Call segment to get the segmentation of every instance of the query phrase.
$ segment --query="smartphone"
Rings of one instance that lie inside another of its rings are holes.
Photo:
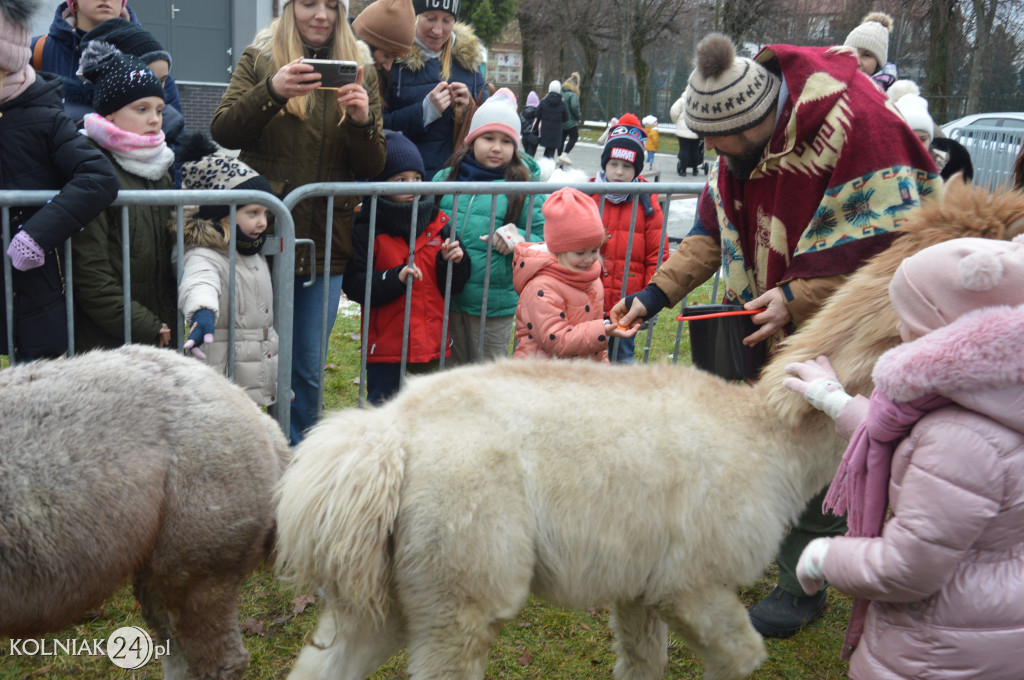
[[[321,84],[318,89],[328,89],[335,90],[342,86],[356,81],[358,66],[357,62],[341,60],[303,59],[302,63],[310,64],[321,77]]]

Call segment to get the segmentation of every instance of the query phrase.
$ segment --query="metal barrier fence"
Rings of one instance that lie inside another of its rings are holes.
[[[1020,152],[1024,138],[1024,128],[1002,128],[982,126],[967,126],[951,130],[948,136],[963,145],[970,154],[974,171],[973,184],[992,190],[1013,183],[1013,168],[1014,162]]]
[[[176,222],[176,282],[180,285],[184,263],[184,206],[197,204],[230,206],[230,220],[235,223],[235,211],[238,206],[254,203],[263,205],[275,213],[275,234],[267,238],[261,253],[277,261],[272,267],[274,303],[274,325],[279,334],[278,393],[286,396],[291,391],[292,317],[292,293],[294,275],[284,276],[285,272],[294,272],[294,227],[289,209],[276,197],[261,191],[179,190],[127,190],[120,192],[112,205],[121,208],[121,217],[124,317],[124,336],[126,344],[131,342],[131,279],[129,245],[129,206],[156,205],[174,207]],[[0,219],[2,223],[3,253],[9,246],[11,237],[10,208],[40,206],[56,195],[57,191],[0,191]],[[230,230],[229,257],[228,361],[229,378],[234,378],[236,236],[234,230]],[[63,274],[66,305],[69,355],[74,356],[74,285],[72,267],[73,257],[70,238],[63,246]],[[10,257],[5,256],[3,268],[9,363],[16,363],[14,336],[13,275]],[[278,399],[278,404],[270,409],[287,433],[290,420],[289,399]],[[171,343],[181,353],[184,340],[184,322],[179,311]]]
[[[291,211],[300,201],[325,197],[328,204],[325,234],[331,233],[334,198],[342,196],[367,197],[361,209],[371,211],[367,271],[372,271],[377,199],[400,194],[429,195],[452,195],[454,203],[450,228],[453,234],[459,233],[458,212],[460,201],[480,195],[524,195],[528,197],[523,214],[527,216],[527,235],[532,234],[532,208],[536,199],[568,185],[590,194],[623,193],[624,185],[618,182],[566,184],[547,183],[443,182],[403,183],[381,182],[377,183],[318,183],[300,187],[281,200],[260,191],[195,191],[191,190],[121,191],[112,205],[121,207],[124,272],[123,284],[125,305],[124,328],[126,343],[131,339],[128,205],[166,205],[174,208],[177,227],[176,259],[178,284],[183,276],[184,231],[184,206],[201,204],[230,206],[232,224],[236,208],[253,202],[265,206],[275,214],[274,234],[268,238],[262,252],[272,260],[274,299],[274,324],[280,339],[278,371],[278,401],[271,411],[284,431],[289,432],[291,373],[295,248],[313,244],[306,239],[296,240]],[[703,182],[642,182],[628,185],[632,198],[631,233],[636,223],[640,194],[658,194],[664,218],[660,243],[666,243],[668,217],[672,200],[682,195],[696,196],[703,187]],[[54,196],[56,191],[0,191],[0,217],[2,221],[4,254],[11,239],[10,208],[41,205]],[[229,251],[229,378],[234,376],[235,233],[232,229]],[[74,355],[74,287],[71,269],[71,240],[64,243],[66,304],[70,355]],[[11,260],[4,256],[5,306],[9,349],[14,347],[13,288]],[[407,346],[410,325],[412,278],[406,283],[406,301],[403,322],[403,355]],[[451,299],[451,271],[449,266],[444,304],[444,325],[439,343],[445,343]],[[367,348],[365,341],[361,349],[359,404],[365,403]],[[179,312],[173,342],[178,351],[183,351],[184,321]],[[493,243],[488,241],[483,306],[485,310]],[[497,222],[495,201],[491,201],[489,232],[492,238]],[[314,266],[310,278],[302,285],[311,286],[318,275],[330,279],[330,272],[317,273]],[[649,357],[652,333],[647,332],[642,361]],[[626,252],[627,271],[622,284],[624,294],[632,247],[631,237]],[[416,239],[415,223],[410,223],[410,260]],[[370,300],[373,277],[368,277],[364,299]],[[320,363],[324,365],[328,348],[321,342]],[[328,317],[327,298],[325,294],[321,326]],[[366,336],[370,317],[364,314],[362,332]],[[330,238],[326,239],[325,261],[330,261]],[[324,380],[322,373],[319,388],[322,405]],[[404,382],[406,365],[403,358],[401,373]],[[482,327],[486,322],[485,312],[481,317]],[[442,352],[441,371],[445,366]],[[660,260],[668,253],[659,253]]]

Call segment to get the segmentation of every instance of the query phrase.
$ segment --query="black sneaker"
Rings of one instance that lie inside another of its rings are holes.
[[[805,626],[822,616],[825,610],[827,597],[827,588],[814,595],[805,595],[797,596],[787,592],[776,586],[774,590],[748,610],[752,626],[765,638],[787,638],[794,635]]]

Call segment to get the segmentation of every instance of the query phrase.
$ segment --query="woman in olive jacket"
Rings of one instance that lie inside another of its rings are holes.
[[[317,89],[321,81],[311,65],[300,62],[300,58],[341,59],[372,64],[368,51],[359,48],[346,20],[339,16],[339,4],[321,0],[299,3],[287,1],[280,16],[245,49],[211,123],[212,138],[224,147],[240,150],[239,158],[262,174],[280,197],[306,184],[317,182],[348,182],[377,175],[385,164],[385,141],[382,133],[379,94],[374,69],[360,67],[362,79],[335,90]],[[330,248],[327,328],[321,328],[324,288],[327,198],[305,199],[293,209],[296,238],[311,238],[315,245],[313,259],[308,249],[301,247],[296,251],[292,372],[291,443],[296,444],[316,420],[323,367],[320,358],[321,341],[326,345],[340,300],[342,275],[352,254],[351,224],[358,197],[337,197],[334,203]],[[314,265],[318,274],[316,285],[304,288]]]

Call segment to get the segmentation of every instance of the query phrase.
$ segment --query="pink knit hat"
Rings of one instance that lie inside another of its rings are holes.
[[[515,94],[507,88],[499,88],[474,112],[469,131],[464,140],[465,146],[470,147],[474,140],[482,134],[492,131],[504,133],[513,139],[518,150],[521,121],[517,112],[517,100]]]
[[[1024,304],[1024,236],[1018,236],[1012,242],[980,238],[957,238],[928,247],[903,261],[890,283],[889,292],[893,306],[904,326],[915,337],[920,337],[938,328],[948,325],[964,314],[983,307],[1004,306],[1018,306]]]
[[[17,73],[26,67],[31,57],[29,25],[32,11],[32,3],[4,3],[0,9],[0,68],[11,73]]]
[[[77,13],[76,0],[66,0],[67,7],[73,15]],[[122,10],[126,8],[127,0],[122,0]]]
[[[545,219],[544,230],[544,238],[549,252],[553,253],[572,252],[600,246],[604,241],[605,233],[595,200],[580,191],[571,187],[564,187],[549,195],[542,205],[542,213]]]

